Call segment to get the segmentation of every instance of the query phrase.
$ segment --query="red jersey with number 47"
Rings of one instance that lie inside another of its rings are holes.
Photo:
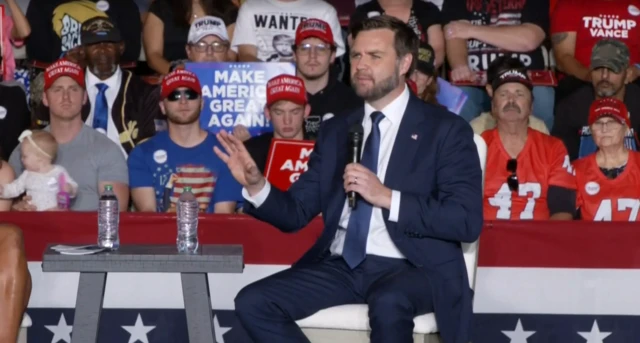
[[[516,220],[548,220],[550,215],[547,203],[548,186],[556,186],[571,189],[576,188],[572,165],[565,147],[561,140],[531,129],[528,130],[528,136],[524,147],[518,156],[516,173],[519,183],[517,192],[510,189],[507,180],[512,173],[507,170],[507,164],[511,158],[504,148],[496,128],[484,132],[482,136],[488,147],[485,177],[484,200],[483,210],[485,220],[507,219]]]
[[[602,172],[596,162],[596,154],[592,154],[574,162],[577,186],[577,203],[583,220],[598,221],[636,221],[640,220],[638,213],[640,209],[640,152],[630,151],[626,167],[622,173],[614,179],[607,178]]]

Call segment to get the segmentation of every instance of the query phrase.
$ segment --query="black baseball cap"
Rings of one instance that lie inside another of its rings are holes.
[[[122,41],[121,35],[119,30],[113,22],[109,18],[98,16],[100,17],[94,17],[83,22],[81,29],[81,45],[87,45],[105,42],[112,42],[116,43]]]
[[[494,92],[501,86],[508,83],[519,83],[525,86],[530,90],[532,90],[533,86],[525,70],[519,69],[510,69],[504,71],[497,76],[493,81],[491,85]]]
[[[433,48],[429,44],[425,43],[421,43],[418,51],[418,55],[417,70],[423,73],[428,75],[432,75],[435,69],[435,53]]]

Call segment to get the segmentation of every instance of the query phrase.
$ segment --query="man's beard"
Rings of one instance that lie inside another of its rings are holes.
[[[611,97],[617,94],[624,86],[623,84],[621,87],[615,88],[613,84],[607,81],[603,80],[597,83],[595,88],[596,92],[596,95],[601,98]],[[603,84],[607,84],[610,86],[606,89],[600,89],[600,85],[602,85]]]
[[[399,67],[396,63],[395,69],[392,75],[378,83],[374,81],[372,87],[366,90],[362,90],[358,88],[357,84],[352,77],[351,82],[353,88],[356,92],[356,94],[368,102],[376,101],[382,98],[388,94],[398,86],[399,82]]]
[[[118,66],[115,62],[111,65],[111,69],[107,71],[104,71],[99,68],[97,64],[95,64],[92,66],[90,66],[90,69],[93,74],[97,76],[100,76],[108,74],[109,75],[113,75],[116,71]]]
[[[187,125],[192,124],[198,121],[200,112],[199,110],[193,113],[187,117],[182,117],[179,115],[175,115],[169,114],[167,115],[167,119],[170,123],[180,125]]]
[[[298,71],[304,80],[311,81],[315,81],[323,77],[327,74],[329,73],[329,69],[328,69],[324,71],[320,71],[314,74],[310,74],[303,71],[302,68],[299,68]]]

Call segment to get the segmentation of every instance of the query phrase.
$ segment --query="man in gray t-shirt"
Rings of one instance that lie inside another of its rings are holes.
[[[87,99],[84,70],[78,65],[66,60],[60,60],[47,67],[44,73],[44,81],[43,104],[49,108],[50,116],[50,124],[46,129],[52,134],[58,143],[57,159],[53,162],[64,167],[79,186],[76,198],[72,200],[71,210],[78,211],[94,211],[98,209],[99,197],[106,185],[112,185],[120,204],[120,211],[126,211],[129,200],[128,171],[127,164],[119,146],[102,133],[84,124],[81,115],[81,110]],[[18,175],[24,170],[21,161],[20,145],[10,155],[9,163]],[[21,201],[13,205],[13,210],[35,210],[31,205]],[[96,116],[96,121],[106,121],[105,115]]]
[[[90,211],[97,210],[99,195],[102,190],[98,188],[100,184],[119,183],[128,184],[128,171],[126,161],[119,147],[103,134],[89,127],[85,124],[76,137],[70,142],[63,144],[59,144],[55,164],[63,166],[78,185],[78,194],[71,204],[71,210],[78,211]],[[19,145],[10,156],[9,163],[16,173],[19,176],[23,171],[21,160],[20,147]]]

